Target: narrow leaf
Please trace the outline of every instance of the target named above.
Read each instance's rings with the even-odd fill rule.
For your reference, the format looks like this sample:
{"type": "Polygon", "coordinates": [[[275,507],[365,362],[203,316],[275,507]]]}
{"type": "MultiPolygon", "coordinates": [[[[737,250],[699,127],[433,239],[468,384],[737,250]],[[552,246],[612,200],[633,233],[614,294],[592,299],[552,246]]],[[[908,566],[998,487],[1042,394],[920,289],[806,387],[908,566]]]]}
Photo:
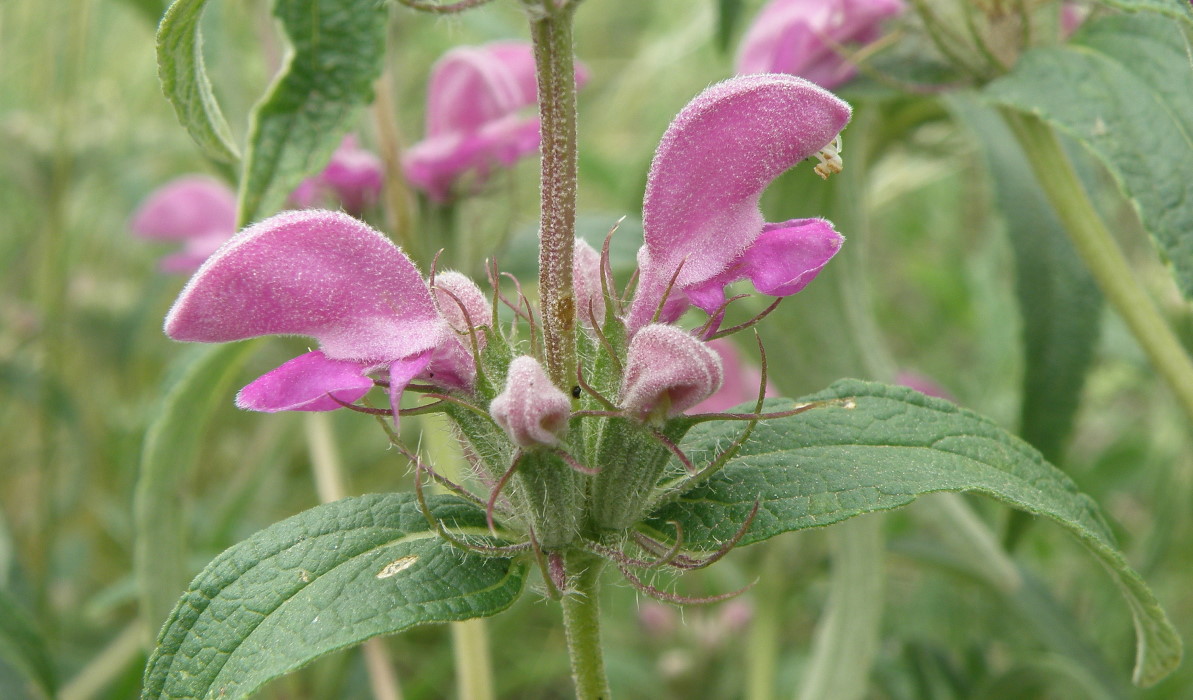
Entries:
{"type": "Polygon", "coordinates": [[[168,9],[158,28],[157,37],[157,55],[160,81],[164,93],[174,107],[180,121],[207,157],[220,162],[235,163],[239,157],[228,125],[215,98],[206,70],[202,52],[203,42],[199,25],[207,0],[176,0],[168,9]]]}
{"type": "Polygon", "coordinates": [[[372,101],[373,83],[380,74],[385,51],[387,4],[373,0],[278,0],[273,10],[291,44],[284,69],[252,112],[240,194],[239,222],[242,226],[275,212],[304,177],[323,167],[346,131],[358,108],[372,101]]]}
{"type": "MultiPolygon", "coordinates": [[[[1181,660],[1181,641],[1152,592],[1124,559],[1093,500],[1081,493],[1067,476],[1043,460],[1039,453],[989,420],[939,399],[929,398],[905,388],[844,379],[806,400],[850,399],[853,407],[835,406],[817,408],[792,417],[762,422],[738,454],[705,484],[685,494],[655,514],[654,526],[668,532],[667,520],[681,523],[686,546],[711,549],[732,537],[758,501],[761,509],[741,543],[754,543],[784,532],[832,524],[861,514],[900,507],[927,493],[946,491],[981,493],[1021,510],[1052,519],[1076,536],[1107,568],[1119,586],[1134,617],[1138,634],[1135,683],[1149,686],[1171,672],[1181,660]]],[[[696,464],[706,463],[742,429],[738,424],[701,424],[690,432],[682,447],[696,464]]],[[[791,401],[769,401],[768,410],[783,410],[791,401]]]]}
{"type": "Polygon", "coordinates": [[[989,166],[998,210],[1003,214],[1015,257],[1016,293],[1023,325],[1024,372],[1019,434],[1051,462],[1059,462],[1070,434],[1099,333],[1102,299],[1099,289],[1069,241],[1063,226],[1032,178],[1024,175],[1031,172],[1028,160],[998,113],[970,99],[958,98],[949,102],[976,139],[989,166]]]}
{"type": "MultiPolygon", "coordinates": [[[[318,506],[271,526],[219,555],[193,582],[162,631],[157,648],[146,670],[144,698],[242,698],[268,682],[319,657],[375,636],[395,633],[419,624],[462,620],[495,614],[509,606],[521,592],[526,566],[509,560],[464,553],[431,531],[412,494],[373,494],[318,506]]],[[[434,516],[451,528],[480,536],[486,534],[484,511],[455,497],[438,496],[429,499],[434,516]]]]}
{"type": "Polygon", "coordinates": [[[1141,220],[1172,268],[1184,297],[1193,299],[1193,133],[1193,68],[1186,39],[1178,23],[1152,14],[1115,15],[1088,23],[1068,45],[1035,49],[1025,54],[1010,74],[986,86],[985,95],[992,102],[1038,116],[1083,144],[1106,166],[1137,210],[1141,220]]]}
{"type": "Polygon", "coordinates": [[[194,467],[206,424],[218,406],[230,404],[228,387],[256,344],[246,343],[195,346],[181,359],[173,385],[165,394],[146,433],[134,498],[134,519],[136,536],[134,548],[134,575],[144,619],[153,631],[165,619],[190,575],[186,563],[187,548],[179,492],[194,467]]]}
{"type": "Polygon", "coordinates": [[[54,667],[44,639],[32,621],[3,588],[0,588],[0,659],[12,666],[28,681],[37,687],[47,698],[54,697],[56,682],[54,667]]]}

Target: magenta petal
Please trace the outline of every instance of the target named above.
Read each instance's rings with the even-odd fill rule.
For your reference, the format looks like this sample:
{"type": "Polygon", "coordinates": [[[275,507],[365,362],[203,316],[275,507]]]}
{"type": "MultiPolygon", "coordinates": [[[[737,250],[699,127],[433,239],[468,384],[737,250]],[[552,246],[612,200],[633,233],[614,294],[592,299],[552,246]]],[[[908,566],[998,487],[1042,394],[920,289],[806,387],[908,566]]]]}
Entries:
{"type": "Polygon", "coordinates": [[[692,304],[710,313],[716,312],[725,300],[723,287],[739,280],[749,279],[757,291],[770,296],[781,297],[793,295],[806,287],[841,248],[844,238],[834,230],[831,223],[822,219],[799,219],[786,222],[765,225],[762,233],[745,253],[722,273],[705,282],[684,290],[692,304]]]}
{"type": "Polygon", "coordinates": [[[234,233],[236,228],[236,195],[227,185],[211,177],[193,175],[175,179],[150,194],[134,214],[130,223],[131,230],[137,235],[152,239],[177,240],[220,234],[226,239],[234,233]]]}
{"type": "Polygon", "coordinates": [[[426,369],[432,358],[432,352],[426,352],[408,358],[397,360],[391,363],[388,369],[389,379],[389,392],[395,427],[398,423],[398,410],[400,406],[402,395],[408,385],[421,373],[426,369]]]}
{"type": "Polygon", "coordinates": [[[533,50],[531,44],[516,42],[497,42],[477,47],[458,47],[448,52],[435,63],[428,86],[427,135],[431,137],[451,132],[473,131],[494,120],[536,103],[537,88],[533,50]]]}
{"type": "Polygon", "coordinates": [[[693,100],[672,122],[657,150],[648,180],[644,209],[645,246],[639,256],[640,272],[639,289],[630,312],[629,327],[637,328],[648,322],[675,271],[683,264],[675,285],[680,290],[715,278],[748,249],[763,231],[763,220],[757,204],[762,193],[775,177],[830,144],[850,118],[850,107],[830,93],[798,77],[771,74],[739,77],[714,85],[693,100]]]}
{"type": "Polygon", "coordinates": [[[165,333],[177,340],[223,342],[270,334],[306,335],[317,339],[328,358],[382,364],[430,350],[444,343],[446,327],[433,302],[431,293],[411,261],[387,237],[344,213],[310,210],[281,213],[247,229],[207,260],[184,289],[166,318],[165,333]]]}
{"type": "Polygon", "coordinates": [[[364,375],[365,366],[356,362],[329,359],[321,351],[312,351],[295,358],[253,381],[239,392],[235,404],[242,409],[263,412],[294,411],[327,411],[342,408],[338,400],[350,404],[365,395],[373,385],[373,381],[364,375]]]}
{"type": "Polygon", "coordinates": [[[377,155],[359,146],[355,135],[349,133],[343,139],[322,172],[305,180],[291,193],[290,200],[297,208],[312,208],[323,204],[338,205],[351,214],[358,214],[377,201],[384,183],[384,164],[377,155]]]}
{"type": "Polygon", "coordinates": [[[852,78],[856,70],[845,57],[854,45],[870,43],[881,36],[881,22],[905,10],[902,0],[773,0],[759,13],[743,39],[737,58],[738,74],[782,72],[800,76],[827,88],[832,88],[852,78]]]}
{"type": "MultiPolygon", "coordinates": [[[[537,119],[527,113],[538,100],[533,49],[529,43],[497,42],[477,47],[459,47],[448,52],[434,65],[428,88],[428,103],[426,117],[426,138],[409,149],[403,159],[404,172],[412,184],[426,192],[433,201],[445,202],[451,199],[456,182],[465,175],[472,176],[474,186],[482,185],[495,165],[510,167],[519,159],[538,151],[540,139],[537,119]]],[[[579,63],[576,68],[577,85],[587,81],[587,72],[579,63]]]]}
{"type": "Polygon", "coordinates": [[[750,279],[759,292],[776,297],[789,296],[802,290],[841,248],[844,238],[834,230],[831,223],[822,219],[802,219],[776,224],[767,224],[762,234],[746,252],[741,261],[743,277],[750,279]]]}

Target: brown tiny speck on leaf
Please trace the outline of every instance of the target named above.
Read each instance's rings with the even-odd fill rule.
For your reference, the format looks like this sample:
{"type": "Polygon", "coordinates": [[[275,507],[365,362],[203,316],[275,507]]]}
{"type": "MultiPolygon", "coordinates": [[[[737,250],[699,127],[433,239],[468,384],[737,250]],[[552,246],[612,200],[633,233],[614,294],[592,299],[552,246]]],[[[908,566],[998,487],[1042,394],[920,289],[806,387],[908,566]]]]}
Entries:
{"type": "Polygon", "coordinates": [[[391,577],[409,568],[417,561],[419,557],[415,555],[409,555],[395,560],[391,562],[384,567],[376,574],[376,578],[382,579],[391,577]]]}

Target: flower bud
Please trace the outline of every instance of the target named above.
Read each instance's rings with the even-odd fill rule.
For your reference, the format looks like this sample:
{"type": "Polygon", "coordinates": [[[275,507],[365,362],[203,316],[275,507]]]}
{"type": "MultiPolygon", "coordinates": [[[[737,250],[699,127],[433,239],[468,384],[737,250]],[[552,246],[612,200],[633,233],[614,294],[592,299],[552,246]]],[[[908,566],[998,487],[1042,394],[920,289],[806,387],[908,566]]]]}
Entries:
{"type": "Polygon", "coordinates": [[[652,418],[669,418],[680,414],[714,394],[722,385],[722,367],[719,355],[705,343],[676,327],[660,324],[651,324],[640,329],[631,342],[627,353],[626,368],[621,389],[621,407],[644,420],[652,418]]]}
{"type": "MultiPolygon", "coordinates": [[[[491,321],[492,309],[490,301],[479,287],[472,279],[461,273],[453,271],[444,271],[436,274],[433,280],[432,289],[438,309],[451,328],[460,333],[468,333],[472,328],[489,325],[491,321]]],[[[479,340],[483,345],[484,335],[478,335],[479,340]]]]}
{"type": "Polygon", "coordinates": [[[577,238],[574,247],[573,270],[573,282],[577,317],[580,323],[586,327],[592,327],[594,318],[597,325],[603,325],[605,317],[605,300],[601,283],[602,267],[602,255],[585,240],[577,238]]]}
{"type": "Polygon", "coordinates": [[[494,398],[490,405],[490,412],[493,418],[519,447],[528,448],[542,445],[555,446],[559,445],[559,435],[566,429],[572,403],[566,394],[553,385],[541,364],[532,356],[520,356],[512,361],[509,367],[504,390],[494,398]]]}

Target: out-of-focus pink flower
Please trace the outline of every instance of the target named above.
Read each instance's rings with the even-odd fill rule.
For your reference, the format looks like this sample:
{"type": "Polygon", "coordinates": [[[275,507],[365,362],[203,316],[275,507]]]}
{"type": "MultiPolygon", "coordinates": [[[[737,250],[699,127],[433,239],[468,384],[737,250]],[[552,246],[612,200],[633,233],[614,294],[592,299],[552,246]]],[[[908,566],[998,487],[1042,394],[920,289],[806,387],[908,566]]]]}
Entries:
{"type": "MultiPolygon", "coordinates": [[[[496,42],[477,47],[460,47],[447,52],[433,67],[428,89],[425,139],[411,147],[403,158],[404,173],[413,185],[425,191],[431,200],[441,203],[451,200],[456,183],[465,175],[471,175],[473,186],[482,186],[495,166],[510,167],[520,158],[538,152],[540,141],[538,117],[523,115],[523,110],[538,103],[533,49],[528,43],[496,42]]],[[[587,80],[587,70],[577,62],[576,83],[582,86],[587,80]]]]}
{"type": "Polygon", "coordinates": [[[346,212],[358,216],[379,199],[384,183],[384,165],[377,155],[360,147],[356,136],[348,133],[334,152],[328,164],[322,172],[303,181],[290,196],[291,202],[298,208],[304,209],[340,205],[346,212]]]}
{"type": "Polygon", "coordinates": [[[165,256],[160,263],[161,270],[173,273],[193,272],[216,250],[236,232],[236,195],[228,186],[214,178],[198,175],[190,175],[175,179],[151,193],[132,216],[130,227],[133,233],[146,239],[182,242],[183,248],[180,252],[165,256]]]}
{"type": "Polygon", "coordinates": [[[207,260],[185,287],[166,318],[164,331],[177,341],[226,342],[267,335],[305,335],[318,341],[321,349],[303,354],[252,382],[238,393],[237,406],[253,411],[327,411],[360,398],[374,386],[372,375],[387,378],[392,405],[396,408],[406,386],[417,377],[451,388],[470,388],[476,369],[470,352],[437,309],[432,293],[412,262],[385,236],[342,212],[305,210],[280,213],[247,229],[207,260]]]}
{"type": "Polygon", "coordinates": [[[737,59],[738,74],[779,72],[800,76],[827,88],[833,88],[851,79],[857,71],[842,52],[845,44],[865,45],[879,38],[883,21],[903,11],[905,7],[901,0],[773,0],[760,12],[743,39],[737,59]]]}
{"type": "Polygon", "coordinates": [[[794,294],[804,288],[838,251],[844,239],[823,219],[798,219],[776,224],[765,224],[758,204],[762,193],[777,176],[808,157],[835,158],[835,141],[851,115],[850,107],[831,93],[801,78],[788,75],[768,74],[737,77],[712,86],[690,102],[671,123],[657,150],[649,173],[643,211],[644,244],[638,253],[640,277],[626,325],[632,334],[655,318],[661,323],[673,323],[691,303],[710,313],[717,313],[724,300],[724,286],[748,278],[761,293],[780,297],[794,294]]]}
{"type": "MultiPolygon", "coordinates": [[[[723,381],[720,390],[693,408],[698,412],[717,413],[724,412],[735,406],[747,402],[754,402],[757,398],[759,386],[761,382],[761,373],[758,368],[744,362],[738,350],[732,341],[720,337],[707,343],[720,357],[723,370],[723,381]]],[[[765,393],[766,398],[778,395],[768,381],[765,393]]]]}
{"type": "Polygon", "coordinates": [[[521,356],[514,359],[509,366],[505,388],[490,403],[490,412],[493,418],[519,447],[530,448],[537,446],[558,446],[560,434],[566,429],[571,410],[570,398],[553,384],[538,360],[530,356],[521,356]]]}
{"type": "Polygon", "coordinates": [[[931,378],[919,373],[904,370],[899,372],[895,378],[895,383],[912,389],[926,395],[941,398],[955,402],[956,400],[950,393],[931,378]]]}
{"type": "Polygon", "coordinates": [[[1060,10],[1060,28],[1062,38],[1067,38],[1073,34],[1085,21],[1089,15],[1090,8],[1077,2],[1069,2],[1067,1],[1062,3],[1060,10]]]}

